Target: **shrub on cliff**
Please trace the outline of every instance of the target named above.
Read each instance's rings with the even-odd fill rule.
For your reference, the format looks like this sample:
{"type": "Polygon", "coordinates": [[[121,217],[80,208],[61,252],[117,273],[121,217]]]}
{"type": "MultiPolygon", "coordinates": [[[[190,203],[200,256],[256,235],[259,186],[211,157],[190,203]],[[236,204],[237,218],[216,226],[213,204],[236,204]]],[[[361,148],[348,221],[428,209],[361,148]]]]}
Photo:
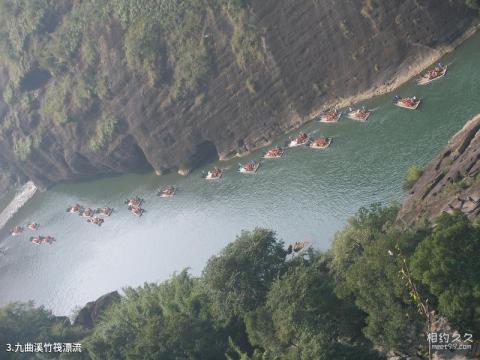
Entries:
{"type": "Polygon", "coordinates": [[[255,62],[264,60],[264,54],[260,44],[259,36],[252,29],[248,22],[247,1],[231,0],[222,0],[221,3],[224,11],[230,20],[233,28],[233,33],[231,41],[231,47],[236,59],[237,64],[241,69],[246,70],[247,66],[255,62]]]}
{"type": "Polygon", "coordinates": [[[407,171],[407,174],[404,183],[404,189],[408,190],[412,188],[421,176],[423,174],[423,170],[416,165],[411,165],[407,171]]]}
{"type": "Polygon", "coordinates": [[[24,161],[28,159],[31,153],[32,149],[32,141],[31,137],[26,137],[14,136],[13,141],[13,149],[15,154],[19,160],[24,161]]]}
{"type": "Polygon", "coordinates": [[[207,0],[188,0],[180,2],[170,1],[158,2],[150,0],[135,1],[129,0],[115,0],[110,3],[109,11],[115,16],[119,18],[126,33],[124,44],[127,62],[133,71],[142,72],[147,75],[152,85],[158,85],[159,81],[167,79],[167,71],[173,80],[169,85],[172,98],[181,99],[198,93],[211,69],[208,42],[204,39],[209,36],[206,32],[207,22],[207,10],[211,5],[207,0]]]}
{"type": "Polygon", "coordinates": [[[142,22],[138,22],[129,28],[125,36],[125,53],[128,66],[135,72],[143,72],[147,74],[151,85],[154,85],[164,77],[166,72],[166,56],[161,37],[161,29],[157,26],[150,24],[146,24],[142,22]]]}
{"type": "Polygon", "coordinates": [[[103,148],[103,147],[107,146],[113,135],[118,121],[116,118],[109,116],[103,116],[98,120],[96,125],[95,132],[91,138],[90,137],[89,146],[90,150],[96,152],[103,148]]]}

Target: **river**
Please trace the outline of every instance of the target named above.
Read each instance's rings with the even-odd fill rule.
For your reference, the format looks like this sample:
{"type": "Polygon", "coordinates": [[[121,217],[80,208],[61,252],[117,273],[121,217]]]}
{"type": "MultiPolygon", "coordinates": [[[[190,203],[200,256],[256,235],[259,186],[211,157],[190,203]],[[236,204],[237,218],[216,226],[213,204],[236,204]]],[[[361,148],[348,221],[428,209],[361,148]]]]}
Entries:
{"type": "MultiPolygon", "coordinates": [[[[409,166],[415,164],[422,166],[429,162],[464,123],[480,110],[479,33],[441,61],[450,65],[446,78],[421,87],[409,82],[394,93],[402,96],[415,95],[424,101],[417,112],[392,106],[392,94],[372,99],[362,105],[375,110],[366,124],[343,119],[337,124],[308,123],[302,130],[313,135],[334,136],[333,145],[327,151],[316,151],[305,148],[290,149],[283,159],[264,161],[257,174],[252,176],[237,174],[237,163],[260,158],[263,150],[241,159],[218,163],[225,171],[223,180],[209,183],[201,178],[201,173],[214,165],[210,165],[184,178],[174,174],[161,177],[150,174],[131,174],[79,183],[58,185],[43,193],[38,192],[11,220],[0,234],[0,248],[6,250],[6,255],[0,255],[0,303],[32,300],[51,309],[58,314],[69,314],[75,308],[109,291],[128,286],[138,286],[147,281],[160,281],[187,267],[195,274],[199,274],[209,257],[217,253],[243,229],[252,229],[257,226],[271,228],[286,242],[311,240],[317,248],[328,249],[334,235],[359,208],[377,202],[401,201],[405,194],[402,190],[403,179],[409,166]],[[113,207],[116,212],[100,227],[94,226],[79,217],[65,212],[66,207],[77,202],[85,206],[98,207],[106,205],[113,207]],[[28,241],[31,232],[12,238],[5,229],[34,220],[42,224],[38,234],[54,236],[57,240],[52,246],[35,246],[28,241]],[[147,212],[140,219],[131,215],[123,203],[126,198],[135,195],[144,198],[147,212]],[[175,184],[179,189],[177,196],[169,200],[155,197],[156,190],[166,184],[175,184]]],[[[276,142],[283,145],[287,137],[276,142]]]]}

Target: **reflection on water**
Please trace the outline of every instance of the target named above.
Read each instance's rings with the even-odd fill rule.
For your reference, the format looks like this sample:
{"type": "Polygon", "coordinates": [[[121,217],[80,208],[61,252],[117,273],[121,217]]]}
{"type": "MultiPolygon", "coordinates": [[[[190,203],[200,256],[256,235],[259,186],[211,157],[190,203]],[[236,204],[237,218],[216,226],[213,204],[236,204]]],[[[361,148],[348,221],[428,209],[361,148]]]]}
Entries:
{"type": "MultiPolygon", "coordinates": [[[[200,177],[202,169],[183,179],[173,174],[160,178],[153,175],[128,175],[75,184],[59,185],[47,192],[37,194],[6,226],[36,221],[42,224],[38,234],[54,236],[58,241],[50,246],[34,246],[28,242],[29,233],[15,238],[10,238],[5,230],[0,234],[0,247],[7,248],[7,256],[0,257],[0,302],[32,299],[51,308],[57,313],[68,313],[76,306],[91,300],[108,291],[128,285],[140,285],[145,281],[163,280],[175,271],[190,267],[195,275],[200,272],[208,258],[219,251],[243,229],[251,229],[257,226],[272,228],[287,242],[310,240],[320,249],[328,248],[334,234],[358,208],[378,201],[385,202],[401,200],[404,195],[401,188],[406,169],[412,164],[425,165],[464,123],[480,110],[478,99],[480,74],[477,70],[480,36],[476,37],[442,61],[451,64],[446,78],[423,88],[410,84],[395,92],[401,96],[414,95],[423,99],[420,109],[415,112],[391,106],[393,94],[371,100],[365,106],[376,109],[367,123],[357,123],[344,119],[338,124],[308,124],[304,130],[313,136],[320,134],[335,137],[332,145],[327,151],[316,151],[305,148],[291,149],[283,159],[263,161],[258,174],[251,176],[237,174],[238,159],[217,165],[226,169],[223,180],[208,183],[200,177]],[[95,208],[107,205],[115,209],[115,213],[100,227],[89,224],[78,216],[66,213],[67,206],[77,203],[95,208]],[[139,219],[127,211],[123,200],[132,195],[144,197],[147,212],[139,219]],[[179,189],[177,196],[171,199],[155,197],[157,189],[166,184],[176,184],[179,189]]],[[[261,151],[241,161],[260,158],[261,151]]],[[[286,139],[279,139],[278,143],[282,145],[286,139]]]]}

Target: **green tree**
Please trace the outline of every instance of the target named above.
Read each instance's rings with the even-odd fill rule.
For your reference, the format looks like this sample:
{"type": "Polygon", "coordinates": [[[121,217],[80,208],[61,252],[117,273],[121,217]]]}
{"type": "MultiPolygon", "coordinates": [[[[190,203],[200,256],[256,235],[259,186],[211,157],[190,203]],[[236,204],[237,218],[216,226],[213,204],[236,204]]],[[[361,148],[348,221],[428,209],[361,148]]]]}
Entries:
{"type": "Polygon", "coordinates": [[[395,251],[398,243],[403,254],[409,254],[413,251],[414,245],[420,235],[414,235],[407,232],[402,233],[395,231],[392,227],[398,208],[394,206],[386,208],[374,204],[370,209],[361,209],[357,215],[349,221],[348,226],[335,237],[332,250],[333,257],[332,266],[337,281],[336,290],[340,297],[354,296],[356,305],[367,314],[366,326],[363,330],[365,334],[372,342],[385,348],[413,352],[421,339],[420,332],[425,324],[417,311],[416,305],[411,299],[408,288],[400,276],[402,261],[401,257],[389,256],[395,251]]]}
{"type": "Polygon", "coordinates": [[[336,234],[332,246],[331,252],[333,256],[332,263],[332,268],[336,276],[341,279],[345,274],[346,270],[363,254],[364,248],[377,238],[386,233],[393,223],[397,215],[399,208],[396,204],[386,207],[378,204],[372,204],[369,208],[363,207],[349,220],[345,228],[336,234]]]}
{"type": "Polygon", "coordinates": [[[223,333],[221,328],[216,328],[208,311],[207,300],[201,289],[197,280],[190,277],[187,272],[183,272],[160,284],[146,284],[142,287],[125,289],[125,294],[120,303],[114,305],[107,310],[104,316],[95,327],[93,334],[84,341],[85,345],[93,359],[166,359],[222,359],[228,346],[228,336],[223,333]]]}
{"type": "Polygon", "coordinates": [[[364,314],[355,306],[351,298],[339,299],[334,292],[335,286],[334,277],[329,273],[328,260],[321,254],[315,254],[312,259],[303,261],[293,264],[283,276],[274,282],[268,294],[266,304],[246,316],[246,322],[247,332],[252,345],[257,346],[266,359],[347,359],[354,354],[356,359],[375,359],[379,357],[368,349],[368,341],[361,335],[361,330],[364,325],[364,314]]]}
{"type": "Polygon", "coordinates": [[[263,229],[256,229],[251,232],[243,232],[234,242],[230,244],[217,256],[213,256],[208,262],[203,272],[203,280],[207,293],[211,299],[213,313],[222,320],[229,320],[235,317],[242,317],[248,312],[262,305],[272,282],[278,276],[285,263],[286,252],[281,241],[277,241],[274,232],[263,229]]]}
{"type": "Polygon", "coordinates": [[[32,342],[37,339],[46,339],[50,334],[50,326],[54,323],[55,319],[51,312],[41,307],[35,308],[32,301],[28,303],[13,303],[0,308],[0,341],[3,347],[7,343],[15,344],[18,342],[32,342]]]}
{"type": "Polygon", "coordinates": [[[452,216],[444,213],[438,220],[434,232],[419,244],[411,260],[412,272],[438,299],[438,311],[448,318],[450,322],[459,327],[460,331],[480,332],[480,263],[477,258],[480,253],[480,229],[472,224],[464,215],[460,214],[452,216]]]}
{"type": "MultiPolygon", "coordinates": [[[[7,343],[13,346],[18,343],[22,344],[29,343],[77,342],[86,335],[87,331],[80,328],[72,327],[68,318],[54,316],[51,311],[47,310],[43,307],[35,307],[32,301],[27,303],[12,303],[0,308],[0,331],[1,359],[14,359],[39,358],[16,352],[5,352],[5,347],[7,343]]],[[[58,354],[45,354],[44,358],[55,358],[58,354]]],[[[85,357],[82,354],[76,359],[85,357]]]]}

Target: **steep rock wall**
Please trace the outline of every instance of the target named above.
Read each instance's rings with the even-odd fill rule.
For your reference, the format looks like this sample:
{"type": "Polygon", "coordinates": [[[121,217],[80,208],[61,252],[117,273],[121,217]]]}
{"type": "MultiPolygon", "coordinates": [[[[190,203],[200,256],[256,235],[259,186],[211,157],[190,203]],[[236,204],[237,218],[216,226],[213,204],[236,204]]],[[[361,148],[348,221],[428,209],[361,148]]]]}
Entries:
{"type": "MultiPolygon", "coordinates": [[[[15,115],[15,125],[3,134],[0,146],[1,187],[32,180],[42,188],[60,181],[81,179],[103,174],[153,169],[159,174],[169,171],[178,171],[184,175],[203,162],[216,158],[224,159],[268,144],[272,139],[308,121],[324,108],[337,104],[347,104],[392,88],[419,71],[459,42],[470,27],[478,22],[475,12],[447,1],[425,0],[387,1],[321,0],[252,0],[249,4],[249,25],[259,37],[264,58],[243,67],[239,66],[231,44],[234,28],[226,16],[208,16],[205,22],[206,33],[211,45],[212,68],[199,96],[174,100],[166,87],[152,86],[144,75],[131,71],[125,63],[124,30],[116,17],[99,24],[92,35],[100,57],[96,71],[103,74],[108,83],[108,95],[93,102],[78,120],[59,125],[41,117],[40,106],[48,88],[56,85],[54,77],[40,76],[37,86],[24,90],[31,101],[28,107],[0,102],[0,118],[15,115]],[[101,113],[110,113],[118,122],[111,140],[101,151],[92,151],[88,144],[101,113]],[[39,131],[39,124],[43,124],[40,137],[31,144],[28,156],[18,157],[18,142],[13,141],[39,131]]],[[[0,63],[0,87],[7,85],[10,74],[0,63]]],[[[78,72],[87,71],[80,59],[75,66],[78,72]]]]}
{"type": "Polygon", "coordinates": [[[477,115],[464,126],[449,142],[441,152],[425,169],[422,175],[411,190],[410,195],[404,203],[398,215],[398,224],[404,226],[410,226],[424,220],[431,222],[437,217],[444,212],[452,214],[458,211],[462,212],[473,220],[478,219],[480,212],[480,115],[477,115]]]}

